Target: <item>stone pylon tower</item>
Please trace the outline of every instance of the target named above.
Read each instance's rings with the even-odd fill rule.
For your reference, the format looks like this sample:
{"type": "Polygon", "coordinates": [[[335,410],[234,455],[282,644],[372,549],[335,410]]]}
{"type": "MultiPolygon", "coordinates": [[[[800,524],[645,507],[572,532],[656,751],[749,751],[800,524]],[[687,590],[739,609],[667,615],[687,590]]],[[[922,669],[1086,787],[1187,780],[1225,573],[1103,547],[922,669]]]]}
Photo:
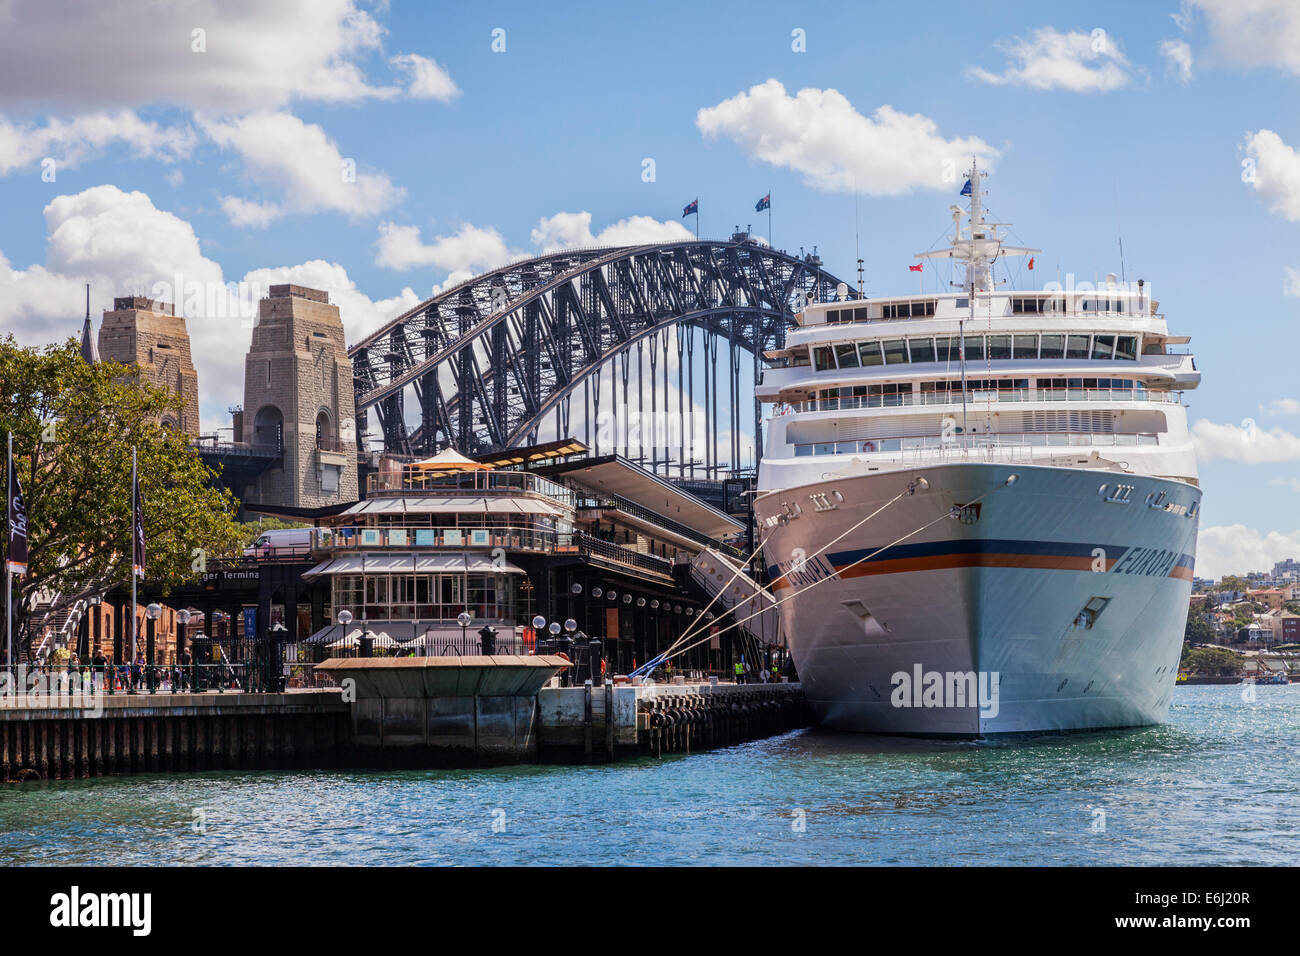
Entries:
{"type": "Polygon", "coordinates": [[[259,305],[259,314],[246,359],[241,441],[260,448],[283,447],[282,466],[264,471],[245,494],[251,502],[310,508],[358,499],[353,373],[339,311],[325,292],[294,285],[274,285],[259,305]]]}
{"type": "MultiPolygon", "coordinates": [[[[170,409],[161,416],[162,422],[195,437],[199,435],[199,414],[197,376],[192,360],[190,342],[185,318],[175,315],[173,305],[138,296],[114,298],[113,310],[105,312],[98,336],[98,352],[103,361],[115,361],[139,368],[143,379],[180,396],[180,410],[170,409]]],[[[83,339],[83,355],[87,347],[83,339]]]]}

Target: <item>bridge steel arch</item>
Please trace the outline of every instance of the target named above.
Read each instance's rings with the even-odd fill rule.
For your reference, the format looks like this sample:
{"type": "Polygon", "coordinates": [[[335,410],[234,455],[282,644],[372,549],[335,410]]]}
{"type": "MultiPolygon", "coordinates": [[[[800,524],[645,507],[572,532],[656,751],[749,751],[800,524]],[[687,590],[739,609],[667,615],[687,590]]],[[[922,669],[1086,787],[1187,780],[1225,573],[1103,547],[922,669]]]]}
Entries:
{"type": "MultiPolygon", "coordinates": [[[[599,413],[601,377],[614,372],[614,421],[636,404],[644,413],[647,384],[653,410],[670,411],[669,369],[675,344],[680,412],[684,387],[694,396],[696,328],[706,357],[705,404],[720,404],[716,358],[726,348],[732,466],[739,458],[740,352],[750,352],[756,380],[763,352],[784,346],[785,332],[802,302],[832,299],[840,280],[823,269],[816,255],[792,256],[738,235],[728,242],[692,240],[631,247],[566,250],[512,263],[471,279],[426,300],[351,347],[359,424],[372,408],[378,417],[387,451],[426,454],[449,444],[466,453],[496,450],[533,442],[548,416],[555,416],[557,434],[569,435],[572,401],[581,389],[587,435],[599,413]],[[634,352],[639,370],[649,347],[650,378],[636,377],[637,400],[629,391],[629,367],[634,352]],[[413,393],[419,406],[418,422],[407,426],[406,394],[413,393]]],[[[722,467],[719,453],[707,451],[699,464],[707,474],[722,467]]],[[[654,449],[648,467],[669,466],[670,448],[654,449]]],[[[705,409],[714,449],[719,435],[719,416],[705,409]]],[[[753,402],[756,443],[761,441],[758,402],[753,402]]],[[[680,454],[675,463],[684,470],[687,463],[680,454]]]]}

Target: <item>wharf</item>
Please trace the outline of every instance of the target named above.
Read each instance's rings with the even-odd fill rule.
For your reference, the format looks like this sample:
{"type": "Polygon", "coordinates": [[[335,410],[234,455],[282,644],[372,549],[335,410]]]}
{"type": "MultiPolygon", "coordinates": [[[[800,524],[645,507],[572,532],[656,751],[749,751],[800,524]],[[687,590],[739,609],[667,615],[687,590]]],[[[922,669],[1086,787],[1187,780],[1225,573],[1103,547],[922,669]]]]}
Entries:
{"type": "Polygon", "coordinates": [[[98,695],[81,699],[27,697],[0,701],[0,782],[80,778],[110,775],[246,770],[478,766],[514,763],[606,762],[635,756],[693,752],[778,734],[811,723],[799,684],[615,684],[555,687],[551,678],[569,664],[562,657],[495,657],[335,659],[317,666],[340,686],[275,693],[178,693],[98,695]]]}

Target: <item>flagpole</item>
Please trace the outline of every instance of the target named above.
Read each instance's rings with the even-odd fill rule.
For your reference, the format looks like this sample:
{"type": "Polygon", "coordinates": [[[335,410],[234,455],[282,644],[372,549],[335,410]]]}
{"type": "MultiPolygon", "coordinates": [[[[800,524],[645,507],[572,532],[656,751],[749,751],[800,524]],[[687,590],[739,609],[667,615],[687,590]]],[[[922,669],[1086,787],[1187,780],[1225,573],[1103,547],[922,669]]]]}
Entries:
{"type": "Polygon", "coordinates": [[[768,206],[767,210],[769,214],[769,248],[774,249],[774,246],[772,234],[772,211],[770,195],[770,188],[768,194],[768,206]]]}
{"type": "Polygon", "coordinates": [[[136,449],[133,445],[132,465],[131,518],[132,563],[131,574],[132,587],[131,594],[131,655],[130,664],[134,665],[137,654],[138,629],[137,616],[137,579],[136,568],[137,556],[136,511],[138,504],[136,499],[137,489],[137,466],[136,449]]]}

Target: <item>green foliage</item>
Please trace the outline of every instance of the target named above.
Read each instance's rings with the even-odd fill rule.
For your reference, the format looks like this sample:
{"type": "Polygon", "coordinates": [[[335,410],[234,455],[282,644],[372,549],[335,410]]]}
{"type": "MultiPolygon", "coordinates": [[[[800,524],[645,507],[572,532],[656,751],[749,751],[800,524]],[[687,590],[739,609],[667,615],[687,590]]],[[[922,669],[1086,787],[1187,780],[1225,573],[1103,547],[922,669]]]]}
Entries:
{"type": "Polygon", "coordinates": [[[1185,647],[1180,666],[1194,674],[1205,676],[1215,676],[1234,675],[1240,672],[1243,660],[1242,655],[1227,648],[1220,647],[1192,649],[1185,647]]]}
{"type": "Polygon", "coordinates": [[[131,571],[131,448],[137,449],[148,552],[147,575],[166,589],[198,578],[199,558],[238,554],[240,535],[234,516],[237,505],[231,493],[212,485],[213,472],[200,458],[186,435],[158,424],[161,413],[177,407],[179,398],[142,382],[134,369],[115,363],[86,364],[74,339],[41,348],[20,348],[11,335],[0,341],[0,441],[5,432],[13,431],[16,466],[27,502],[29,529],[29,573],[19,580],[18,612],[25,615],[36,592],[43,588],[61,595],[53,610],[117,585],[129,584],[131,571]]]}
{"type": "Polygon", "coordinates": [[[276,518],[264,517],[257,521],[241,522],[239,526],[242,546],[249,547],[254,543],[259,535],[266,531],[310,527],[307,523],[284,521],[276,518]]]}
{"type": "Polygon", "coordinates": [[[1214,627],[1204,609],[1193,607],[1188,613],[1185,631],[1185,641],[1189,643],[1212,643],[1216,636],[1214,627]]]}

